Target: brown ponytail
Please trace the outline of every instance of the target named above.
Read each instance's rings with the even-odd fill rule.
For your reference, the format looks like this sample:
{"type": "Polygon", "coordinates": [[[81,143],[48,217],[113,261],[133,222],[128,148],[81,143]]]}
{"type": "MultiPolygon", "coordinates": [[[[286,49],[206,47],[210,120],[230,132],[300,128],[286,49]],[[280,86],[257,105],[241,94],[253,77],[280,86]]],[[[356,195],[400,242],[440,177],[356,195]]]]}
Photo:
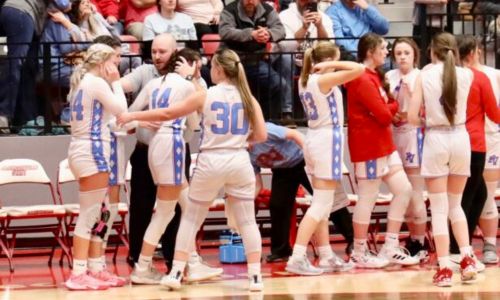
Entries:
{"type": "Polygon", "coordinates": [[[443,72],[443,84],[442,101],[445,114],[451,125],[454,125],[454,117],[456,112],[457,98],[457,87],[456,64],[456,58],[458,55],[456,39],[451,33],[439,33],[432,38],[431,48],[436,58],[444,63],[443,72]]]}

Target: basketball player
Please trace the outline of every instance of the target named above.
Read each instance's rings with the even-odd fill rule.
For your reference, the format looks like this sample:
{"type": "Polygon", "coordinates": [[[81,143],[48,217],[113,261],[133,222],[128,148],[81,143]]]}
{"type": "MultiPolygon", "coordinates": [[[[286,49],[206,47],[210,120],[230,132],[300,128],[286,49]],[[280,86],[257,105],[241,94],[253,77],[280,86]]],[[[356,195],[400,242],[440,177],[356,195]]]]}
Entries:
{"type": "Polygon", "coordinates": [[[89,243],[92,236],[98,235],[102,236],[105,232],[98,226],[98,222],[105,222],[105,216],[102,212],[102,207],[108,196],[108,191],[110,164],[110,132],[108,124],[113,115],[117,115],[126,111],[126,100],[119,81],[120,77],[116,66],[113,62],[115,52],[111,47],[101,44],[95,44],[88,49],[84,57],[83,63],[75,68],[71,78],[71,87],[69,95],[71,111],[71,127],[72,137],[68,152],[69,167],[79,182],[79,193],[80,213],[75,228],[73,242],[74,247],[73,256],[73,269],[70,278],[64,283],[69,290],[97,290],[106,289],[110,286],[109,282],[100,280],[92,270],[88,271],[87,266],[87,259],[100,259],[101,251],[101,245],[97,243],[89,253],[89,243]]]}
{"type": "Polygon", "coordinates": [[[352,62],[337,61],[340,56],[340,50],[332,42],[320,42],[315,46],[307,50],[304,55],[304,65],[299,83],[299,95],[308,118],[308,131],[304,145],[304,155],[308,172],[312,176],[313,196],[312,202],[300,224],[292,255],[287,263],[286,270],[292,273],[303,275],[321,275],[323,270],[342,271],[353,268],[334,254],[329,244],[329,239],[323,239],[318,247],[329,250],[330,258],[319,268],[313,267],[306,255],[307,245],[316,229],[322,227],[328,232],[328,218],[334,202],[335,190],[342,176],[343,151],[343,108],[342,95],[338,86],[360,76],[364,70],[364,65],[352,62]]]}
{"type": "Polygon", "coordinates": [[[230,49],[222,49],[217,51],[212,59],[211,78],[217,85],[210,88],[207,92],[199,91],[184,101],[165,109],[161,109],[143,112],[126,113],[119,117],[119,123],[125,123],[132,120],[154,121],[159,120],[172,120],[195,111],[202,112],[202,132],[200,152],[192,179],[186,211],[182,216],[181,223],[176,242],[176,250],[172,269],[168,275],[162,278],[161,284],[175,291],[180,288],[187,260],[197,231],[206,217],[210,204],[223,186],[231,204],[232,212],[243,240],[248,264],[249,288],[252,292],[264,289],[260,270],[261,248],[261,237],[255,220],[254,205],[255,179],[247,148],[248,140],[263,142],[267,137],[264,119],[259,105],[250,92],[243,67],[237,54],[230,49]]]}
{"type": "MultiPolygon", "coordinates": [[[[152,258],[157,245],[165,229],[175,214],[175,207],[182,191],[188,186],[184,174],[184,145],[183,130],[186,118],[180,117],[173,120],[163,122],[158,130],[151,139],[148,151],[148,161],[152,176],[157,187],[156,210],[152,217],[143,239],[143,243],[140,256],[131,275],[131,281],[136,284],[159,284],[162,274],[152,266],[152,258]]],[[[154,79],[148,83],[138,96],[130,110],[142,110],[147,107],[151,109],[168,107],[175,103],[183,100],[197,89],[203,89],[197,80],[193,80],[192,73],[184,78],[173,70],[176,68],[176,55],[172,55],[167,66],[168,71],[166,75],[154,79]]],[[[177,64],[181,67],[189,63],[182,57],[182,62],[177,64]]]]}
{"type": "Polygon", "coordinates": [[[347,84],[348,98],[348,140],[351,159],[354,165],[355,175],[358,181],[358,192],[359,198],[353,211],[354,247],[351,259],[358,268],[382,268],[391,263],[406,265],[413,265],[419,263],[418,259],[409,255],[408,251],[399,245],[399,233],[411,195],[411,185],[403,169],[402,164],[393,141],[391,125],[394,117],[398,110],[398,102],[391,97],[388,87],[384,83],[385,77],[380,73],[379,69],[384,63],[388,53],[386,41],[377,34],[369,33],[361,37],[358,47],[358,60],[366,66],[365,73],[357,79],[347,84]],[[394,197],[391,202],[388,214],[387,229],[384,245],[376,257],[367,248],[367,233],[372,211],[378,196],[381,181],[385,181],[394,197]]]}
{"type": "Polygon", "coordinates": [[[431,57],[433,64],[425,68],[417,78],[415,83],[415,87],[408,113],[408,119],[411,124],[417,126],[425,126],[426,132],[424,143],[421,170],[421,174],[425,179],[431,207],[432,227],[435,242],[439,268],[432,279],[436,286],[451,286],[452,272],[450,268],[448,223],[449,219],[463,259],[460,264],[461,280],[466,283],[473,281],[476,277],[476,267],[472,255],[472,249],[469,243],[467,221],[460,203],[467,178],[470,174],[471,147],[468,133],[465,127],[466,117],[467,99],[473,78],[473,73],[469,70],[455,66],[458,57],[456,40],[453,35],[446,33],[440,33],[433,37],[431,45],[431,57]],[[425,118],[420,115],[422,103],[425,108],[425,118]]]}
{"type": "Polygon", "coordinates": [[[396,147],[404,168],[412,187],[412,192],[410,202],[406,215],[406,221],[410,232],[410,236],[406,243],[406,247],[412,256],[416,255],[423,261],[428,259],[428,252],[424,246],[425,242],[425,235],[427,220],[427,210],[424,202],[423,193],[425,184],[423,179],[420,175],[420,167],[424,134],[422,129],[408,124],[407,115],[408,107],[414,87],[415,80],[420,71],[417,67],[419,64],[419,49],[415,42],[409,38],[399,38],[395,40],[392,49],[392,58],[399,68],[390,71],[386,73],[386,77],[390,85],[390,90],[393,96],[399,103],[399,110],[395,115],[393,119],[393,136],[396,147]]]}

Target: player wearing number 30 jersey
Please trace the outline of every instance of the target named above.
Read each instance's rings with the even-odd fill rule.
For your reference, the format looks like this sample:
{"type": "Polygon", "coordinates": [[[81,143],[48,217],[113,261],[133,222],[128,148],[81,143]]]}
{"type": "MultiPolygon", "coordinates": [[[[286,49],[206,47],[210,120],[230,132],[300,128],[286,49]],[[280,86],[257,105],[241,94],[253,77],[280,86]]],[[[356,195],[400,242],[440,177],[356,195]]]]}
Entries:
{"type": "Polygon", "coordinates": [[[217,85],[206,92],[199,90],[183,101],[162,109],[124,114],[118,118],[119,123],[125,123],[132,120],[157,121],[172,120],[196,111],[202,112],[202,133],[200,151],[190,186],[189,200],[183,213],[176,241],[176,250],[172,268],[169,274],[161,279],[161,284],[171,289],[179,289],[189,253],[193,250],[193,241],[198,230],[206,216],[210,205],[222,187],[228,197],[227,201],[242,236],[247,258],[250,283],[249,290],[262,290],[263,286],[260,270],[261,246],[261,237],[255,220],[254,203],[255,178],[247,149],[247,140],[262,142],[268,139],[263,116],[259,105],[250,92],[243,67],[236,53],[225,48],[217,51],[212,59],[211,78],[217,85]]]}

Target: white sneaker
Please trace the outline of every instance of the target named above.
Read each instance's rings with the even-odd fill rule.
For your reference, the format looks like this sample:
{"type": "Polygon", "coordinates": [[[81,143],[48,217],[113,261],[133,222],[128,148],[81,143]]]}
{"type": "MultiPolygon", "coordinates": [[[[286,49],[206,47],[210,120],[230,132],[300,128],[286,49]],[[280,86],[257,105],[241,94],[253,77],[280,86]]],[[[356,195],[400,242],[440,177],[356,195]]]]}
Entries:
{"type": "Polygon", "coordinates": [[[350,260],[355,266],[357,268],[382,268],[386,267],[389,263],[389,261],[384,257],[379,257],[370,251],[367,250],[366,249],[364,253],[357,253],[354,249],[353,251],[350,260]]]}
{"type": "MultiPolygon", "coordinates": [[[[460,270],[460,264],[463,258],[462,257],[460,254],[453,254],[451,255],[450,256],[450,260],[453,264],[452,265],[452,270],[455,272],[459,272],[460,270]]],[[[478,273],[480,273],[484,271],[485,269],[485,264],[483,264],[474,254],[470,256],[473,258],[473,259],[475,263],[475,268],[478,273]]]]}
{"type": "Polygon", "coordinates": [[[341,258],[334,254],[334,257],[331,258],[327,260],[325,259],[320,261],[318,265],[319,268],[323,270],[324,273],[339,272],[344,272],[350,270],[354,268],[354,264],[350,261],[346,262],[342,259],[341,258]]]}
{"type": "Polygon", "coordinates": [[[200,259],[194,262],[190,262],[187,264],[187,268],[186,281],[191,282],[206,280],[215,277],[220,276],[223,272],[223,268],[215,268],[208,265],[203,262],[200,257],[200,259]]]}
{"type": "Polygon", "coordinates": [[[399,246],[395,247],[389,246],[384,244],[383,246],[379,253],[378,252],[378,257],[382,257],[386,259],[391,263],[393,263],[407,266],[411,265],[415,265],[420,263],[420,259],[416,257],[412,257],[407,249],[399,246]]]}
{"type": "Polygon", "coordinates": [[[257,275],[249,275],[249,291],[255,291],[253,292],[262,291],[264,287],[261,273],[257,275]]]}
{"type": "Polygon", "coordinates": [[[182,276],[182,272],[180,271],[174,271],[169,273],[169,274],[162,277],[161,280],[160,284],[172,290],[179,290],[181,287],[182,276]]]}
{"type": "Polygon", "coordinates": [[[161,280],[162,276],[162,274],[155,268],[151,265],[144,271],[139,271],[138,266],[138,264],[136,263],[133,271],[130,276],[130,279],[133,284],[159,284],[161,280]]]}
{"type": "Polygon", "coordinates": [[[297,259],[292,256],[288,261],[285,270],[288,272],[300,275],[313,276],[317,275],[321,275],[324,271],[319,268],[317,268],[313,266],[305,255],[299,259],[297,259]]]}

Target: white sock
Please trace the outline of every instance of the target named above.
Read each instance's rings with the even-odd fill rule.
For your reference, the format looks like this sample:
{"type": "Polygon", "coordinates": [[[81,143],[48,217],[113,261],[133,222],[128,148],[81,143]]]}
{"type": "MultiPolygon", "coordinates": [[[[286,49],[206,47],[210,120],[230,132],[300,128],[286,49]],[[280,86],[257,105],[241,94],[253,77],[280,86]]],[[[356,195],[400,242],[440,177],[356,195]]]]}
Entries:
{"type": "Polygon", "coordinates": [[[78,276],[79,275],[86,273],[88,268],[87,265],[87,260],[83,260],[73,259],[73,266],[72,275],[78,276]]]}
{"type": "Polygon", "coordinates": [[[98,273],[103,270],[102,262],[101,257],[96,257],[98,258],[88,258],[88,268],[90,272],[94,274],[98,273]]]}
{"type": "Polygon", "coordinates": [[[306,256],[307,246],[299,245],[300,244],[295,244],[293,248],[292,259],[293,259],[297,260],[302,258],[302,257],[306,256]]]}
{"type": "Polygon", "coordinates": [[[107,268],[106,260],[106,256],[103,254],[100,258],[103,270],[106,270],[107,268]]]}
{"type": "Polygon", "coordinates": [[[438,264],[440,269],[446,268],[450,268],[451,264],[450,261],[450,257],[448,256],[444,256],[442,257],[438,257],[438,264]]]}
{"type": "Polygon", "coordinates": [[[497,238],[495,237],[484,237],[484,241],[489,244],[496,245],[497,241],[497,238]]]}
{"type": "Polygon", "coordinates": [[[395,247],[399,246],[399,234],[397,233],[391,233],[387,232],[385,238],[385,244],[390,247],[395,247]]]}
{"type": "Polygon", "coordinates": [[[322,246],[318,247],[319,256],[320,260],[326,260],[331,259],[334,255],[332,250],[330,246],[331,245],[324,245],[326,246],[322,246]]]}
{"type": "Polygon", "coordinates": [[[182,273],[180,274],[184,274],[184,272],[186,265],[186,261],[174,260],[173,259],[172,268],[169,274],[174,274],[178,272],[178,271],[182,273]]]}
{"type": "Polygon", "coordinates": [[[152,262],[152,256],[145,256],[141,254],[140,255],[137,264],[139,271],[144,271],[144,270],[148,269],[152,262]]]}
{"type": "Polygon", "coordinates": [[[261,264],[259,263],[248,263],[247,268],[248,266],[248,272],[249,276],[256,275],[262,274],[261,273],[261,264]]]}
{"type": "Polygon", "coordinates": [[[462,257],[467,256],[472,256],[473,254],[472,247],[470,246],[466,246],[464,247],[460,247],[460,253],[462,257]]]}
{"type": "Polygon", "coordinates": [[[365,239],[354,239],[354,250],[356,253],[360,253],[360,254],[365,252],[366,250],[367,244],[367,240],[365,239]]]}

